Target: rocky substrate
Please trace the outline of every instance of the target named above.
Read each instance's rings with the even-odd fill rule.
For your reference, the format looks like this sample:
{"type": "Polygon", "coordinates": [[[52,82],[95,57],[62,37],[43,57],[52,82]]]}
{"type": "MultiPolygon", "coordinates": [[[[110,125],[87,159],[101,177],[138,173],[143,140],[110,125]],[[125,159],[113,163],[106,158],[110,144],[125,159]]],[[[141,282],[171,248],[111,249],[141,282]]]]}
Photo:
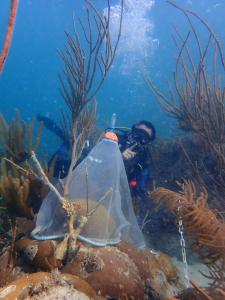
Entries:
{"type": "MultiPolygon", "coordinates": [[[[16,299],[9,296],[13,293],[24,290],[23,299],[53,299],[52,296],[55,293],[63,299],[88,299],[78,293],[83,293],[92,299],[157,299],[166,299],[169,297],[177,295],[183,288],[182,280],[179,271],[173,264],[170,257],[160,252],[156,252],[148,250],[140,250],[125,242],[121,242],[117,247],[111,246],[96,248],[81,244],[79,251],[72,261],[66,263],[56,260],[54,256],[54,252],[56,245],[56,241],[35,241],[24,236],[15,243],[15,250],[17,254],[15,265],[7,275],[1,267],[0,275],[3,288],[0,292],[0,300],[2,295],[8,291],[8,298],[1,299],[16,299]],[[89,292],[80,288],[82,286],[78,279],[86,284],[85,287],[89,292]],[[24,285],[23,290],[20,284],[24,285]]],[[[6,249],[4,253],[0,258],[0,265],[6,267],[9,259],[10,249],[6,249]]]]}

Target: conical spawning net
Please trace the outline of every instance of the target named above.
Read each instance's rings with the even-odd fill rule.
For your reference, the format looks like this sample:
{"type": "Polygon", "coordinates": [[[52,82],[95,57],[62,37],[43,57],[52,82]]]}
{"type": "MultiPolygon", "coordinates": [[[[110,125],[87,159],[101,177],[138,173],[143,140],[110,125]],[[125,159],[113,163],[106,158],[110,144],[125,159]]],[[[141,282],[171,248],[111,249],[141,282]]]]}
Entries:
{"type": "MultiPolygon", "coordinates": [[[[108,139],[104,139],[96,145],[85,159],[74,169],[68,186],[69,194],[68,201],[75,201],[80,207],[79,214],[85,215],[97,206],[97,208],[88,220],[81,233],[78,239],[88,242],[93,245],[100,246],[116,244],[121,240],[129,241],[138,247],[144,247],[144,237],[138,226],[134,212],[128,183],[122,157],[117,143],[108,139]]],[[[37,239],[49,239],[62,238],[67,231],[66,213],[56,196],[51,192],[49,192],[42,204],[37,217],[36,226],[31,235],[37,239]]],[[[61,192],[59,185],[57,185],[57,189],[61,192]]]]}

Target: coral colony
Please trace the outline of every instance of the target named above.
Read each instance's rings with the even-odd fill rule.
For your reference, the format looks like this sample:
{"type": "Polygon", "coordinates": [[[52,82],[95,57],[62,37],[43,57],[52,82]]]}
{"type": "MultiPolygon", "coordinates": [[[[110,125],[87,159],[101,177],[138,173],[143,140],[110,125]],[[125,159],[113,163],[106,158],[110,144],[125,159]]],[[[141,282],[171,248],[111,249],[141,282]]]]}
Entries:
{"type": "MultiPolygon", "coordinates": [[[[116,38],[111,39],[110,22],[110,2],[102,15],[90,1],[86,1],[86,16],[84,21],[79,20],[72,33],[66,32],[66,42],[64,50],[58,52],[64,65],[60,78],[61,93],[67,109],[62,113],[61,127],[71,147],[71,162],[67,177],[56,184],[53,179],[54,169],[54,159],[49,165],[41,154],[41,137],[43,125],[40,121],[36,126],[34,119],[27,123],[22,120],[18,111],[10,123],[0,113],[0,156],[1,160],[0,173],[0,285],[0,299],[55,299],[57,294],[57,299],[117,299],[126,300],[159,299],[163,300],[188,299],[225,299],[225,227],[223,206],[225,187],[225,95],[223,83],[225,66],[224,53],[217,36],[205,21],[193,11],[185,9],[170,1],[168,3],[182,13],[189,26],[188,34],[184,37],[175,26],[174,40],[178,52],[173,80],[175,86],[170,91],[169,96],[165,95],[153,85],[151,78],[145,78],[148,86],[164,109],[175,117],[184,133],[183,140],[158,141],[151,149],[156,167],[152,169],[153,180],[151,189],[148,194],[149,199],[163,216],[161,222],[177,223],[180,235],[176,232],[176,237],[181,246],[183,264],[180,271],[170,256],[157,249],[148,248],[140,249],[130,242],[123,240],[101,246],[96,246],[77,238],[86,232],[100,232],[102,222],[107,218],[112,236],[115,232],[117,220],[113,218],[113,212],[108,209],[104,201],[115,192],[111,186],[95,202],[90,197],[91,186],[88,170],[84,173],[86,184],[85,197],[77,200],[70,196],[70,187],[73,179],[79,186],[79,176],[74,179],[73,175],[87,140],[93,133],[96,120],[96,109],[95,96],[103,85],[113,63],[121,36],[124,8],[124,1],[120,0],[116,38]],[[37,214],[40,221],[45,216],[40,209],[46,199],[46,194],[56,198],[56,204],[52,208],[51,216],[65,221],[65,232],[62,237],[36,239],[31,237],[40,229],[36,224],[37,214]],[[194,280],[189,272],[188,255],[189,251],[196,254],[206,270],[203,274],[208,281],[206,286],[194,280]],[[208,35],[208,44],[202,44],[201,37],[196,28],[196,22],[200,23],[208,35]],[[201,165],[201,159],[204,155],[207,159],[206,163],[201,165]],[[58,210],[62,214],[54,215],[58,210]]],[[[6,34],[0,58],[0,73],[7,67],[6,60],[12,38],[19,1],[12,0],[6,34]]],[[[153,242],[154,238],[146,230],[153,227],[154,218],[147,219],[147,214],[142,227],[148,246],[148,239],[153,242]]],[[[158,235],[156,243],[163,237],[158,235]]],[[[123,212],[123,206],[118,208],[123,212]]]]}

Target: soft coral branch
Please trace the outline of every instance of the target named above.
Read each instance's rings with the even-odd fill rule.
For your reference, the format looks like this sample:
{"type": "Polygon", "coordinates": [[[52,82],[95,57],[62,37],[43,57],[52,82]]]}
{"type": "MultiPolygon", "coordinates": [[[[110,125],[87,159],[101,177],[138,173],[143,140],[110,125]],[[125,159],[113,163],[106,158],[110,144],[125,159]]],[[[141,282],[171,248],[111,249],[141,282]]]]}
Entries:
{"type": "Polygon", "coordinates": [[[10,47],[15,24],[17,12],[18,8],[19,0],[12,0],[11,3],[10,13],[8,25],[6,34],[2,51],[0,58],[0,73],[2,72],[10,47]]]}

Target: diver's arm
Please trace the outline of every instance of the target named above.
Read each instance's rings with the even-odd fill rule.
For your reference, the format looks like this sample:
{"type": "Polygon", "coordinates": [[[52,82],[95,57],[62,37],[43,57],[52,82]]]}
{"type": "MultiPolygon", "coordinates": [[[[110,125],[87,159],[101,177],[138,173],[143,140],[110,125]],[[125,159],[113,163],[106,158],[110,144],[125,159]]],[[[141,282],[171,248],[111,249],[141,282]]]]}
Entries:
{"type": "Polygon", "coordinates": [[[134,158],[136,154],[136,152],[132,151],[136,146],[137,145],[132,145],[132,146],[128,148],[122,152],[122,156],[124,160],[129,160],[134,158]]]}

